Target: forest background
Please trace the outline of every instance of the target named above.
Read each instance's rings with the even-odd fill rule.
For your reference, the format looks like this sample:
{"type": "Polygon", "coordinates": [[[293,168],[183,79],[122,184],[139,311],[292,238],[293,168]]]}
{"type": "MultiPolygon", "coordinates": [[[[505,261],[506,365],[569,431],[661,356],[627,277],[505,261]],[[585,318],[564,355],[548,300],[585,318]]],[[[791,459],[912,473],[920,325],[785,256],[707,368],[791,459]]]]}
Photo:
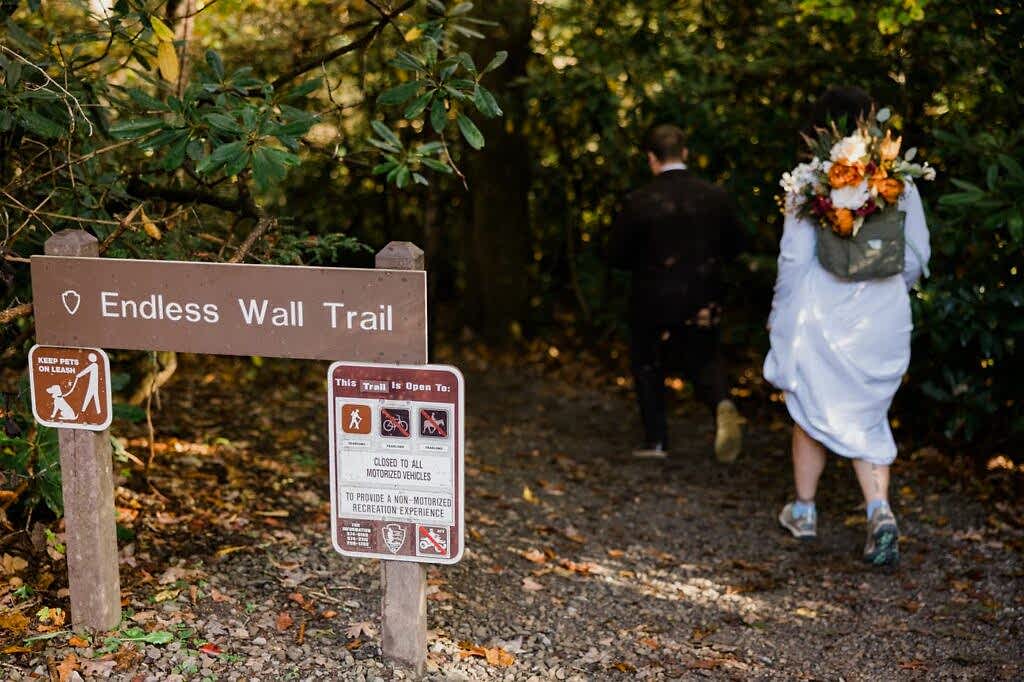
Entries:
{"type": "MultiPolygon", "coordinates": [[[[1024,170],[1021,165],[1024,13],[1012,2],[792,0],[738,1],[491,0],[487,2],[162,0],[2,0],[0,7],[0,223],[3,239],[1,320],[4,367],[22,369],[33,338],[28,260],[57,229],[84,228],[96,234],[107,257],[369,266],[374,252],[391,240],[411,240],[427,251],[433,340],[540,351],[553,362],[589,362],[625,377],[624,322],[627,280],[608,266],[606,239],[617,201],[648,173],[636,145],[649,124],[674,121],[688,133],[691,167],[731,191],[749,236],[749,249],[734,271],[725,329],[739,397],[750,412],[771,403],[771,390],[759,380],[781,220],[776,205],[779,175],[798,161],[800,131],[815,97],[831,85],[860,85],[895,112],[894,125],[940,175],[923,189],[932,235],[931,275],[912,295],[916,322],[912,366],[893,413],[899,439],[1016,466],[1024,429],[1021,395],[1024,281],[1024,170]]],[[[11,482],[32,481],[32,499],[60,509],[54,432],[35,428],[15,391],[6,398],[0,467],[11,482]]],[[[174,367],[167,354],[129,365],[126,353],[118,381],[129,394],[153,387],[148,367],[174,367]]]]}

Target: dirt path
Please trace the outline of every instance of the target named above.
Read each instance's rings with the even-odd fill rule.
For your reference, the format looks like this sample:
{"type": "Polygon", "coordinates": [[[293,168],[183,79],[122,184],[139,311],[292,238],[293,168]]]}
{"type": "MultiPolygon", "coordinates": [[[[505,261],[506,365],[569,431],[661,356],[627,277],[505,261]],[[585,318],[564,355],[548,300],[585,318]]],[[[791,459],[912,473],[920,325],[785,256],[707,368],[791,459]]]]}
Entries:
{"type": "MultiPolygon", "coordinates": [[[[677,449],[669,463],[633,461],[628,455],[636,419],[627,393],[566,385],[522,368],[468,373],[467,524],[470,551],[457,567],[429,570],[430,680],[608,679],[1021,679],[1024,675],[1024,608],[1020,518],[982,506],[931,474],[925,457],[895,467],[894,504],[904,535],[904,562],[896,573],[875,573],[858,562],[865,529],[851,469],[831,462],[819,497],[821,541],[801,546],[778,531],[773,517],[789,492],[785,432],[753,425],[744,457],[734,466],[717,465],[710,454],[711,426],[701,409],[682,404],[671,422],[677,449]],[[505,651],[515,660],[507,667],[463,654],[475,646],[505,651]]],[[[153,482],[165,501],[134,478],[119,490],[119,505],[139,515],[125,522],[135,537],[125,546],[122,570],[129,625],[171,636],[167,643],[70,645],[58,636],[3,662],[9,680],[43,679],[72,653],[84,679],[177,680],[391,679],[404,677],[381,662],[378,644],[379,574],[375,562],[342,559],[329,548],[326,468],[323,442],[322,367],[308,363],[271,363],[260,371],[243,361],[187,359],[160,415],[161,467],[153,482]]],[[[128,449],[143,456],[138,439],[128,449]]]]}

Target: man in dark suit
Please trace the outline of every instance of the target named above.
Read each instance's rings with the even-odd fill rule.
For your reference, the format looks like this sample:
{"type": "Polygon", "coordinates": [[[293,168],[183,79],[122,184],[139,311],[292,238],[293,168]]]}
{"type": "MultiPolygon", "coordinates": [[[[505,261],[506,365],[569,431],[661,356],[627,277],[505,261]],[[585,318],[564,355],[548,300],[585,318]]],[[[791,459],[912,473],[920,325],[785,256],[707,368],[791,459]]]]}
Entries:
{"type": "Polygon", "coordinates": [[[664,385],[667,360],[694,384],[696,397],[709,406],[716,418],[715,454],[721,462],[735,461],[742,447],[742,419],[728,395],[728,388],[719,351],[719,323],[722,295],[722,267],[739,255],[742,234],[731,200],[724,190],[695,176],[684,164],[687,155],[683,131],[674,125],[657,125],[647,135],[643,148],[654,180],[628,195],[613,224],[611,247],[612,264],[632,272],[633,285],[630,305],[631,361],[638,402],[645,432],[645,444],[633,453],[639,457],[666,457],[668,444],[664,385]]]}

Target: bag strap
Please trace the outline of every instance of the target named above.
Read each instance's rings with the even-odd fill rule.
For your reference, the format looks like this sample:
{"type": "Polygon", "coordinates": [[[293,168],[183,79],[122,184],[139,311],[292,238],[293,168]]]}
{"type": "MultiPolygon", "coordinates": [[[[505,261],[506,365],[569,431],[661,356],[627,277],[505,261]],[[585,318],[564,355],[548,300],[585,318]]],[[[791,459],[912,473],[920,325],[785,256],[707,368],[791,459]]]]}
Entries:
{"type": "Polygon", "coordinates": [[[926,262],[922,257],[920,252],[910,239],[906,237],[905,242],[917,258],[922,269],[922,274],[925,279],[930,278],[930,271],[926,262]]]}

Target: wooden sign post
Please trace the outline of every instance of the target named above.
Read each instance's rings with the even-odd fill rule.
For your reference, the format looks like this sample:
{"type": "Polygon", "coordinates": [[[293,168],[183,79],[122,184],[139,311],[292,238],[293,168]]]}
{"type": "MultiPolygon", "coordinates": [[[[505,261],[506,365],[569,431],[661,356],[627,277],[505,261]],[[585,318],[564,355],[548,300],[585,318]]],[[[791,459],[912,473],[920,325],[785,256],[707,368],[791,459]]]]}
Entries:
{"type": "MultiPolygon", "coordinates": [[[[38,343],[50,346],[72,346],[86,352],[87,366],[97,362],[102,348],[115,348],[395,363],[422,365],[427,362],[427,308],[423,250],[408,242],[392,242],[376,255],[375,270],[359,269],[99,259],[97,240],[83,230],[64,230],[45,242],[45,255],[32,257],[33,305],[38,343]]],[[[72,619],[74,626],[110,630],[120,623],[120,596],[110,435],[103,421],[91,425],[103,431],[59,428],[72,619]]],[[[383,561],[382,649],[384,656],[421,674],[426,663],[426,576],[422,563],[383,561]]],[[[459,559],[451,549],[450,531],[429,524],[422,528],[437,549],[435,559],[459,559]]],[[[442,430],[440,414],[424,409],[433,428],[442,430]]],[[[59,412],[56,395],[47,404],[59,412]]],[[[71,423],[71,406],[61,418],[71,423]]]]}
{"type": "MultiPolygon", "coordinates": [[[[72,622],[75,629],[112,630],[120,623],[120,591],[111,444],[109,430],[96,431],[61,427],[58,431],[66,536],[65,540],[72,622]]],[[[98,257],[98,241],[86,232],[79,230],[64,230],[55,234],[45,242],[44,248],[46,255],[63,256],[98,257]]]]}
{"type": "MultiPolygon", "coordinates": [[[[422,563],[383,560],[382,565],[382,652],[385,657],[422,675],[425,667],[427,646],[426,637],[427,626],[426,609],[426,570],[422,563]]],[[[410,242],[391,242],[375,256],[375,267],[399,270],[425,270],[424,252],[410,242]]],[[[422,359],[417,362],[424,364],[428,361],[424,347],[422,359]]],[[[410,353],[417,349],[409,348],[410,353]]]]}

